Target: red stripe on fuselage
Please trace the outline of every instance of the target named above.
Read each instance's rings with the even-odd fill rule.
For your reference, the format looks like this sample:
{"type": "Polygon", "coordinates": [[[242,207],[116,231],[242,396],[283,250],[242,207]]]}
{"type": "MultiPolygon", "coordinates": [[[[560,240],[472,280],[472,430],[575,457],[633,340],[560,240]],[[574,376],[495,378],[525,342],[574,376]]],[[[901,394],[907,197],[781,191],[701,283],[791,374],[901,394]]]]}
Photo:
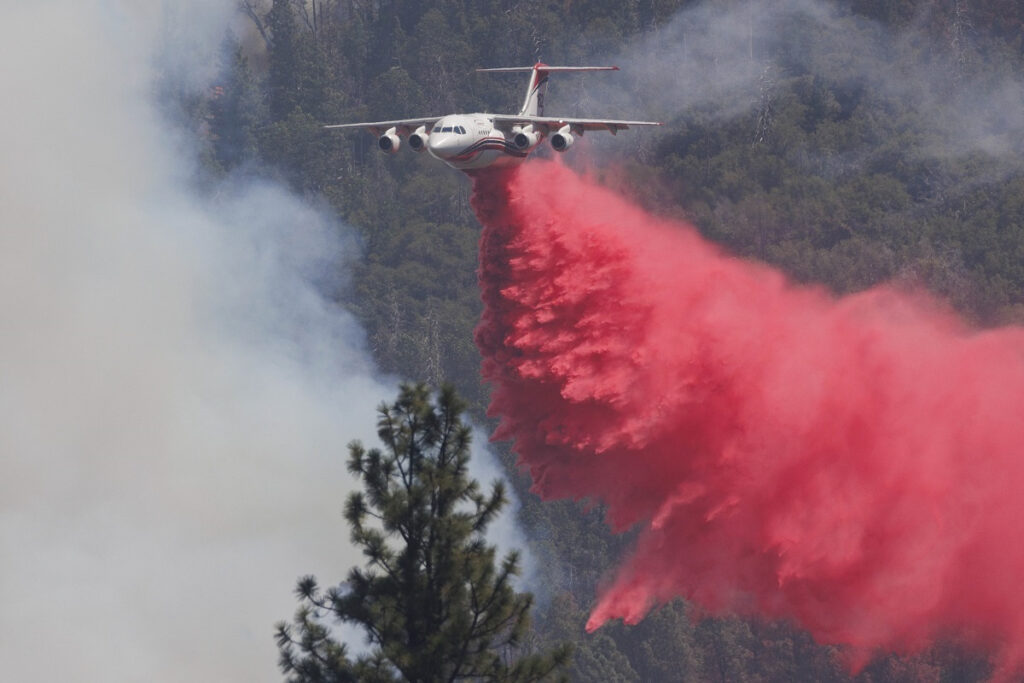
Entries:
{"type": "Polygon", "coordinates": [[[522,157],[527,156],[527,153],[514,148],[511,143],[502,137],[494,137],[492,136],[479,140],[457,154],[447,159],[449,160],[459,162],[469,161],[477,156],[485,150],[498,150],[511,156],[522,157]]]}

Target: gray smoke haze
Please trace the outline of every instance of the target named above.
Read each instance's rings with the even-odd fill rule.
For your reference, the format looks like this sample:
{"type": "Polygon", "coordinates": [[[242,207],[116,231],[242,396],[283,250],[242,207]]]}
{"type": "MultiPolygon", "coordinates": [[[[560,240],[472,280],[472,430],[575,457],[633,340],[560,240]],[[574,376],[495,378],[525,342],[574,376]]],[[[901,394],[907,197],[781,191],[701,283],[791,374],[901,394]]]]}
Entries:
{"type": "MultiPolygon", "coordinates": [[[[622,73],[576,80],[562,79],[552,82],[550,113],[662,120],[673,125],[663,130],[666,135],[689,121],[722,121],[756,112],[766,88],[775,96],[770,84],[808,72],[827,82],[868,93],[864,101],[881,111],[895,112],[915,127],[920,153],[937,158],[960,157],[978,152],[1018,169],[1024,131],[1024,76],[992,67],[988,51],[995,49],[972,23],[969,2],[959,25],[950,13],[941,15],[939,4],[928,6],[915,22],[897,32],[836,4],[811,0],[753,0],[734,2],[702,2],[684,10],[619,53],[596,52],[589,61],[618,64],[622,73]]],[[[600,146],[620,150],[622,145],[642,148],[654,137],[641,130],[600,146]]]]}
{"type": "MultiPolygon", "coordinates": [[[[0,660],[5,680],[134,681],[278,680],[272,625],[296,608],[291,590],[298,575],[315,572],[325,584],[337,580],[362,559],[349,544],[341,506],[353,483],[345,471],[346,443],[354,437],[375,445],[375,406],[395,396],[395,382],[375,380],[359,328],[350,316],[324,300],[314,283],[330,276],[353,252],[340,227],[316,209],[273,184],[235,180],[204,199],[189,189],[194,168],[188,137],[167,126],[154,102],[158,78],[173,78],[179,87],[199,89],[210,83],[212,57],[232,17],[233,2],[132,3],[101,0],[8,3],[0,8],[0,41],[5,67],[0,73],[0,548],[0,660]]],[[[507,548],[522,541],[507,520],[499,530],[507,548]]],[[[476,461],[485,439],[477,437],[476,461]]]]}

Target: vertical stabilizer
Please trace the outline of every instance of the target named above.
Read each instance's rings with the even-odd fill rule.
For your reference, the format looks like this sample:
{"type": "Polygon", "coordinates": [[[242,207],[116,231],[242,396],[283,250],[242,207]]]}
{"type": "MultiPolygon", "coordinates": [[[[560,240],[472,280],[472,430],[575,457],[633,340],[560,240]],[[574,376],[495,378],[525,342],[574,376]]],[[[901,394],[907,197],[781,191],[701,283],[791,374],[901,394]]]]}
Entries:
{"type": "Polygon", "coordinates": [[[530,81],[520,114],[530,116],[542,116],[544,107],[544,99],[549,77],[549,72],[544,69],[545,64],[539,62],[532,68],[530,81]]]}

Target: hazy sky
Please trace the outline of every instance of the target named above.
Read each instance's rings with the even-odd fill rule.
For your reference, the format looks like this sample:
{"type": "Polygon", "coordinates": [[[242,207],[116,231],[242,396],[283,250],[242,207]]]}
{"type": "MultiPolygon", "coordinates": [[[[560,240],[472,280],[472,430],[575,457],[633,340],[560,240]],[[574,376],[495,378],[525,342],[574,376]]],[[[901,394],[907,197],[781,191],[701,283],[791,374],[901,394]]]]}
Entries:
{"type": "Polygon", "coordinates": [[[364,349],[362,332],[350,316],[325,302],[310,283],[353,253],[342,228],[276,185],[230,181],[203,200],[187,186],[193,168],[188,139],[166,125],[153,103],[156,55],[161,69],[200,89],[209,77],[212,51],[220,43],[234,3],[187,0],[167,8],[124,0],[49,0],[0,4],[0,43],[5,65],[0,75],[0,501],[0,663],[9,681],[278,681],[272,623],[294,613],[294,579],[307,572],[335,582],[358,560],[340,511],[352,483],[345,471],[346,443],[353,438],[374,441],[375,406],[396,393],[396,381],[378,382],[364,349]]]}

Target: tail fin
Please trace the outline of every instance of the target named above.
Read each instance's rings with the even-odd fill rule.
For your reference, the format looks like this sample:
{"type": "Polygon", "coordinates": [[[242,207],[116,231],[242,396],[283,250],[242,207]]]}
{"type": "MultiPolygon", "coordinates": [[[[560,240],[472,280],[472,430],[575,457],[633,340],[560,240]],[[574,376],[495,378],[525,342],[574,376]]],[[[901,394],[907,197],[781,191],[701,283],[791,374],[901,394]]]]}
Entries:
{"type": "Polygon", "coordinates": [[[530,81],[522,107],[518,115],[531,116],[543,116],[544,100],[549,74],[553,72],[573,72],[619,70],[617,66],[585,66],[579,67],[549,66],[539,62],[531,67],[513,67],[478,69],[477,72],[531,72],[530,81]]]}
{"type": "Polygon", "coordinates": [[[519,113],[520,115],[537,116],[543,116],[544,100],[549,77],[549,71],[541,68],[544,66],[540,61],[533,67],[530,81],[522,107],[519,113]]]}

